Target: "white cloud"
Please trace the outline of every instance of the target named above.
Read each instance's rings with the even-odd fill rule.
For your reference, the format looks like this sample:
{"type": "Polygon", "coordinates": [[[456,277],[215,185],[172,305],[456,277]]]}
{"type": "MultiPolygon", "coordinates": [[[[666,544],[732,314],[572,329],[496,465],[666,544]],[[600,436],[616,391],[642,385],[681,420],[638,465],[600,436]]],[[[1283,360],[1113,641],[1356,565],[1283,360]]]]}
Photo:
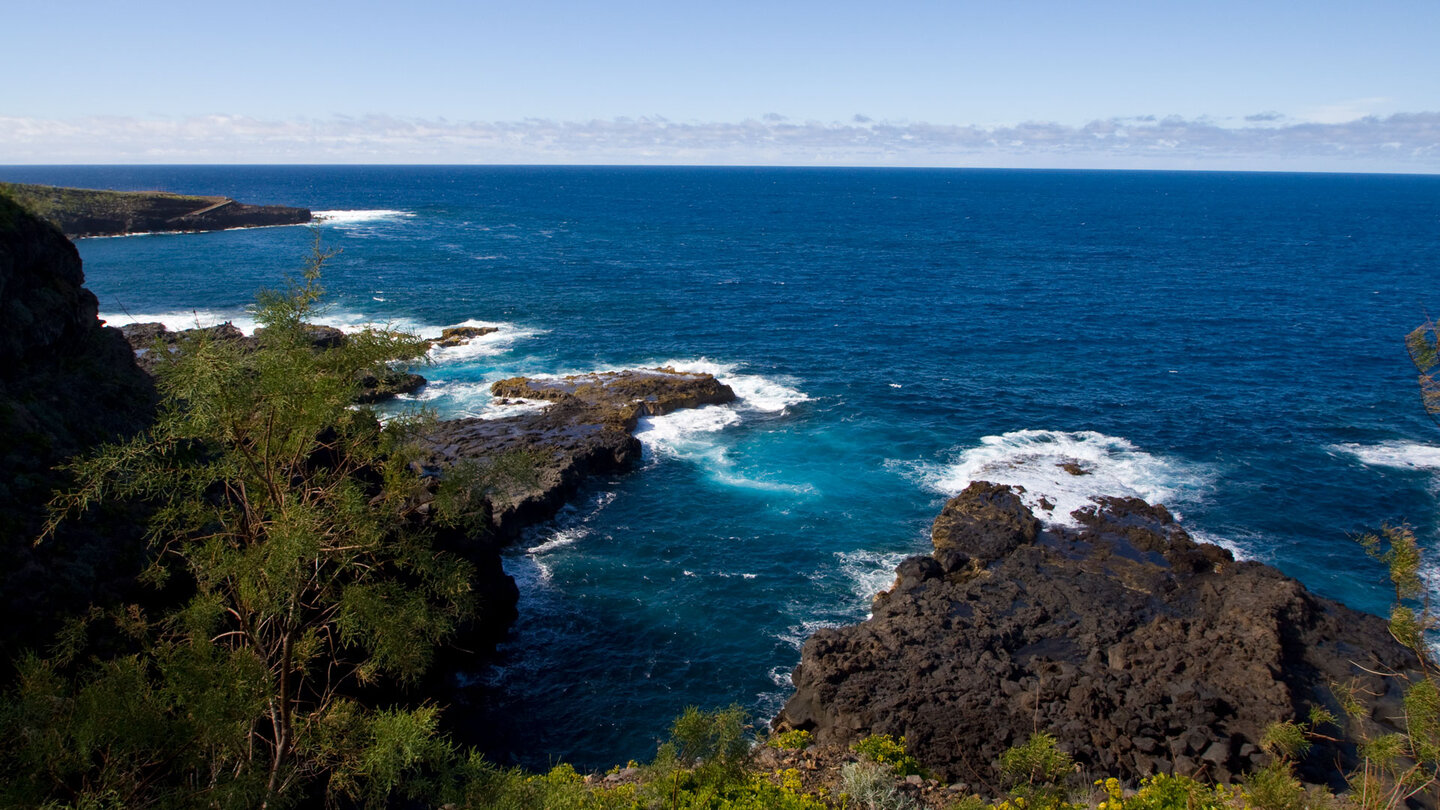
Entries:
{"type": "Polygon", "coordinates": [[[413,119],[378,115],[271,121],[236,115],[211,115],[183,119],[111,117],[59,120],[0,116],[0,163],[566,163],[866,165],[1322,170],[1440,172],[1440,113],[1428,112],[1365,117],[1330,123],[1291,119],[1274,112],[1250,116],[1239,126],[1223,126],[1209,119],[1144,116],[1097,120],[1078,127],[1037,120],[1003,127],[878,121],[858,115],[845,122],[795,121],[776,114],[738,122],[676,122],[659,117],[621,118],[579,122],[542,119],[502,122],[413,119]]]}
{"type": "Polygon", "coordinates": [[[1384,97],[1371,97],[1369,98],[1351,99],[1309,108],[1300,113],[1299,118],[1304,121],[1323,124],[1339,124],[1374,115],[1387,105],[1391,103],[1391,99],[1384,97]]]}

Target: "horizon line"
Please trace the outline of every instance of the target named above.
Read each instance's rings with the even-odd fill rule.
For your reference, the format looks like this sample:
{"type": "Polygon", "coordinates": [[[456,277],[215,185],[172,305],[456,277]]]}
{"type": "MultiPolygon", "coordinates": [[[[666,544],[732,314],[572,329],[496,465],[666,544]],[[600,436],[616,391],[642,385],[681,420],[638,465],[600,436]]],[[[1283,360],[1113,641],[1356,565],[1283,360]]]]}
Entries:
{"type": "Polygon", "coordinates": [[[1440,169],[1428,171],[1379,169],[1359,171],[1334,169],[1177,168],[1030,166],[991,166],[831,164],[824,165],[789,163],[533,163],[509,162],[484,163],[420,162],[369,163],[357,162],[288,162],[272,163],[250,162],[221,163],[185,162],[175,163],[0,163],[0,169],[147,168],[518,168],[661,169],[788,169],[812,171],[883,171],[904,172],[919,171],[1073,173],[1251,174],[1389,176],[1440,177],[1440,169]]]}

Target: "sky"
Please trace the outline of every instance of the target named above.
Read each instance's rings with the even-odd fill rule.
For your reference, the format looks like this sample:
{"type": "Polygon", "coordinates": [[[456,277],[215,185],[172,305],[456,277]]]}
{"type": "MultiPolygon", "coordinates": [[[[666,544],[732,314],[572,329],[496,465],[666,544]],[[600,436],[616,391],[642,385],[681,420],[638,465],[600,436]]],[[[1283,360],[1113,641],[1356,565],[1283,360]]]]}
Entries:
{"type": "Polygon", "coordinates": [[[101,2],[5,2],[0,90],[0,164],[93,163],[547,163],[840,165],[1440,172],[1440,2],[1229,2],[843,1],[504,2],[260,0],[245,3],[101,2]]]}

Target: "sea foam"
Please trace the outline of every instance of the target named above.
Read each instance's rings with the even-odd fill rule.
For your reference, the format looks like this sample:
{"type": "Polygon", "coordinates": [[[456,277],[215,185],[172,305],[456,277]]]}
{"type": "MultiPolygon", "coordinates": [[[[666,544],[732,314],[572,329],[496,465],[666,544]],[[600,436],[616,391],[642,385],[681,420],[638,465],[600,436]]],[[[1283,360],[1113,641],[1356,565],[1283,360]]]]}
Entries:
{"type": "MultiPolygon", "coordinates": [[[[369,314],[336,308],[318,309],[306,318],[309,323],[337,328],[346,333],[353,333],[368,329],[405,332],[425,339],[438,340],[444,329],[455,327],[490,327],[497,330],[455,346],[437,346],[430,350],[429,359],[437,365],[454,365],[501,354],[511,349],[516,342],[542,334],[546,331],[507,322],[469,319],[453,324],[438,325],[411,318],[395,318],[380,320],[369,314]]],[[[178,310],[152,313],[106,312],[98,316],[112,326],[157,322],[173,332],[202,327],[210,327],[229,322],[247,335],[253,334],[258,325],[253,311],[247,308],[178,310]]]]}
{"type": "Polygon", "coordinates": [[[760,375],[736,373],[740,365],[719,363],[702,358],[698,360],[666,360],[652,365],[682,372],[711,374],[736,392],[737,400],[725,405],[712,405],[642,418],[635,434],[649,459],[665,456],[684,458],[700,465],[720,484],[741,489],[796,495],[813,494],[814,490],[810,485],[772,480],[763,473],[743,469],[735,463],[728,451],[718,440],[718,433],[753,416],[782,414],[791,406],[808,400],[809,396],[785,380],[760,375]]]}
{"type": "Polygon", "coordinates": [[[161,323],[170,331],[180,331],[197,328],[208,328],[229,322],[246,334],[252,334],[257,325],[252,312],[244,309],[221,310],[211,309],[195,309],[169,311],[153,313],[101,312],[98,317],[108,325],[118,327],[143,323],[161,323]]]}
{"type": "Polygon", "coordinates": [[[866,550],[848,552],[835,552],[839,565],[839,569],[849,582],[853,594],[857,601],[867,606],[866,619],[869,615],[868,607],[876,595],[888,589],[894,583],[896,567],[909,555],[904,552],[887,552],[866,550]]]}
{"type": "Polygon", "coordinates": [[[810,400],[809,396],[792,385],[793,381],[787,379],[740,373],[741,364],[716,362],[703,358],[693,360],[669,360],[656,363],[657,367],[671,368],[676,371],[694,373],[709,373],[734,390],[738,400],[734,405],[737,409],[766,413],[780,413],[790,406],[810,400]]]}
{"type": "Polygon", "coordinates": [[[442,327],[422,325],[416,331],[420,336],[430,339],[438,339],[445,328],[462,327],[489,327],[498,330],[455,346],[436,346],[430,350],[429,357],[436,365],[456,365],[502,354],[510,350],[516,342],[544,334],[545,330],[521,326],[513,323],[471,319],[442,327]]]}
{"type": "Polygon", "coordinates": [[[977,480],[1023,487],[1022,499],[1042,520],[1063,525],[1079,525],[1070,514],[1103,496],[1136,497],[1153,504],[1164,504],[1178,515],[1175,507],[1206,489],[1212,476],[1198,465],[1145,452],[1126,439],[1092,431],[1066,432],[1047,430],[1024,430],[983,437],[979,446],[963,450],[949,463],[916,465],[915,472],[923,486],[950,497],[977,480]]]}
{"type": "Polygon", "coordinates": [[[1407,469],[1430,470],[1440,470],[1440,446],[1404,441],[1390,441],[1372,445],[1353,443],[1333,445],[1329,449],[1333,451],[1350,455],[1367,465],[1407,469]]]}
{"type": "Polygon", "coordinates": [[[806,394],[784,380],[758,375],[736,373],[740,365],[719,363],[702,358],[697,360],[667,360],[648,365],[691,373],[708,373],[732,388],[738,399],[733,403],[680,410],[664,415],[643,418],[636,434],[649,451],[688,456],[707,456],[713,461],[722,461],[723,452],[717,454],[711,451],[720,450],[704,439],[704,434],[714,433],[741,422],[745,414],[780,414],[791,406],[810,399],[806,394]]]}
{"type": "Polygon", "coordinates": [[[343,227],[379,221],[403,219],[413,217],[414,213],[409,211],[390,209],[349,209],[347,210],[336,210],[314,211],[312,215],[314,220],[322,224],[343,227]]]}

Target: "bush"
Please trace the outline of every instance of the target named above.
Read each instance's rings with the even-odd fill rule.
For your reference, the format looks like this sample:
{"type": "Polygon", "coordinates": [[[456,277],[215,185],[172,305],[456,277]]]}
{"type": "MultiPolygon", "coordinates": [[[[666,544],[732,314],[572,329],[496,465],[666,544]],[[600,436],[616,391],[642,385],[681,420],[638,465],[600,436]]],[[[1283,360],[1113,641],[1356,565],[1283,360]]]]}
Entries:
{"type": "Polygon", "coordinates": [[[895,772],[889,767],[874,761],[849,762],[842,766],[841,781],[843,793],[855,801],[858,806],[871,810],[908,810],[919,807],[914,800],[900,791],[895,782],[895,772]]]}
{"type": "Polygon", "coordinates": [[[906,739],[902,736],[898,741],[889,734],[876,734],[867,737],[852,745],[851,750],[874,763],[886,766],[896,775],[925,774],[917,760],[906,751],[906,739]]]}
{"type": "Polygon", "coordinates": [[[796,729],[784,732],[772,736],[765,742],[768,747],[785,750],[804,750],[813,744],[813,736],[809,731],[796,729]]]}
{"type": "Polygon", "coordinates": [[[455,753],[439,734],[437,708],[371,708],[349,699],[357,686],[411,684],[422,677],[436,652],[474,612],[471,565],[434,548],[429,533],[401,518],[414,507],[415,476],[407,464],[405,419],[382,427],[371,412],[351,408],[361,371],[424,352],[424,341],[400,333],[369,331],[353,335],[338,347],[316,349],[305,322],[320,298],[319,271],[328,254],[318,249],[303,277],[285,292],[262,294],[256,319],[267,328],[253,349],[202,332],[155,366],[162,401],[156,423],[145,433],[72,461],[73,487],[55,496],[47,531],[100,503],[148,503],[151,563],[141,580],[157,594],[103,616],[93,611],[63,635],[50,660],[31,659],[0,712],[0,805],[114,801],[129,806],[282,806],[306,796],[379,805],[388,795],[411,796],[455,753]],[[125,656],[95,649],[96,631],[124,647],[125,656]]]}

